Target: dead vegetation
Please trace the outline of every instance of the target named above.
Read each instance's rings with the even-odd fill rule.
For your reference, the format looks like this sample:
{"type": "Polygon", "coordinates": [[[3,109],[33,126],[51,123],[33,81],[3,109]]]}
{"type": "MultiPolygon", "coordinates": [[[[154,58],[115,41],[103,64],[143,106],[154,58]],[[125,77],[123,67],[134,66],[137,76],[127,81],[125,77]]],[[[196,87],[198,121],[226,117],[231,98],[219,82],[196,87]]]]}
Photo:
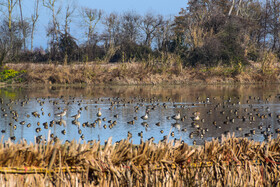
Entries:
{"type": "Polygon", "coordinates": [[[139,145],[135,145],[127,140],[112,144],[110,138],[103,147],[99,142],[85,143],[81,144],[74,142],[62,144],[58,142],[54,144],[49,142],[38,144],[28,144],[25,142],[15,144],[10,141],[1,144],[0,151],[0,183],[9,186],[61,186],[59,185],[74,186],[147,186],[217,186],[275,186],[279,185],[280,144],[280,138],[275,139],[265,143],[256,142],[243,138],[227,137],[223,137],[221,141],[217,140],[210,141],[199,147],[191,147],[184,143],[171,141],[155,144],[149,141],[143,143],[139,145]],[[35,173],[22,175],[4,170],[5,166],[11,169],[28,167],[37,168],[46,168],[35,173]]]}
{"type": "Polygon", "coordinates": [[[265,65],[255,63],[245,67],[241,66],[225,67],[221,66],[213,67],[203,67],[195,68],[187,67],[183,68],[181,63],[174,63],[167,66],[163,64],[137,63],[98,64],[93,63],[65,65],[43,64],[28,63],[24,64],[7,64],[7,67],[18,71],[23,70],[27,70],[24,79],[26,83],[30,84],[34,83],[53,84],[113,84],[121,85],[166,84],[182,84],[205,83],[211,84],[230,83],[278,83],[280,79],[279,74],[279,67],[275,65],[263,66],[265,65]]]}

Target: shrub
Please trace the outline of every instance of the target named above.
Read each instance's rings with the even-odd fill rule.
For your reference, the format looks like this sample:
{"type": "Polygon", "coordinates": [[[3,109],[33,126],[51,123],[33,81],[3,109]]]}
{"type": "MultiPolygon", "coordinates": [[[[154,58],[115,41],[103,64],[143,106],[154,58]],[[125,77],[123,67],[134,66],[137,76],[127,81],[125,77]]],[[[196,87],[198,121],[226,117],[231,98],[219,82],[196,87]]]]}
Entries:
{"type": "MultiPolygon", "coordinates": [[[[17,71],[13,69],[7,69],[5,68],[4,70],[0,72],[0,82],[4,82],[9,80],[10,83],[11,81],[11,80],[27,72],[25,70],[17,71]]],[[[22,82],[23,80],[22,78],[18,78],[14,80],[17,81],[22,82]]]]}

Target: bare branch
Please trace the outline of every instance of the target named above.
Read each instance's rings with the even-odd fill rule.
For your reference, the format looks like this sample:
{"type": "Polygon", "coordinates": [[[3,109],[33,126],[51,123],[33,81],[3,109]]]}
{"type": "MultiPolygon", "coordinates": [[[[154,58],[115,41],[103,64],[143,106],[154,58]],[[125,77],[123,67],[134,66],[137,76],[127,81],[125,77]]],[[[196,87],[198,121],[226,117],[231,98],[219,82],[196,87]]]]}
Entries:
{"type": "Polygon", "coordinates": [[[233,0],[232,3],[232,5],[229,11],[228,16],[231,16],[231,14],[235,5],[235,0],[233,0]]]}
{"type": "Polygon", "coordinates": [[[102,16],[103,12],[101,10],[86,8],[82,8],[82,9],[81,13],[84,21],[87,26],[88,31],[87,33],[87,37],[89,43],[90,39],[90,38],[93,34],[96,26],[100,20],[102,16]]]}
{"type": "Polygon", "coordinates": [[[32,23],[31,32],[31,51],[33,51],[33,44],[34,34],[36,23],[39,17],[39,1],[41,0],[35,0],[34,3],[34,12],[31,16],[32,23]]]}

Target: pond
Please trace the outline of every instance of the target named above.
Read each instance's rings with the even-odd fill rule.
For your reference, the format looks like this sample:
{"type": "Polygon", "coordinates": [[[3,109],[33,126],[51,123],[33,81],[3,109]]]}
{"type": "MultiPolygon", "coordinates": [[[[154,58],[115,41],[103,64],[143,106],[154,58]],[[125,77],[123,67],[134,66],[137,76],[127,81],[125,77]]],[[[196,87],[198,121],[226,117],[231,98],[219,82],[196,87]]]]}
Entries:
{"type": "Polygon", "coordinates": [[[0,88],[0,102],[1,110],[0,133],[6,141],[10,137],[14,142],[24,139],[28,142],[42,141],[50,136],[55,139],[59,139],[64,142],[68,140],[85,141],[100,140],[102,144],[111,136],[114,143],[129,137],[135,145],[152,138],[155,143],[165,139],[183,141],[189,144],[203,144],[205,140],[219,137],[223,134],[234,133],[236,137],[245,137],[259,141],[277,137],[280,129],[280,85],[203,85],[135,86],[36,86],[17,87],[7,86],[0,88]],[[66,115],[62,117],[54,115],[63,111],[67,109],[66,115]],[[80,117],[76,120],[72,116],[76,115],[80,110],[80,117]],[[180,116],[177,120],[173,118],[179,112],[180,116]],[[147,112],[148,118],[143,120],[142,118],[147,112]],[[102,114],[97,116],[99,107],[102,114]]]}

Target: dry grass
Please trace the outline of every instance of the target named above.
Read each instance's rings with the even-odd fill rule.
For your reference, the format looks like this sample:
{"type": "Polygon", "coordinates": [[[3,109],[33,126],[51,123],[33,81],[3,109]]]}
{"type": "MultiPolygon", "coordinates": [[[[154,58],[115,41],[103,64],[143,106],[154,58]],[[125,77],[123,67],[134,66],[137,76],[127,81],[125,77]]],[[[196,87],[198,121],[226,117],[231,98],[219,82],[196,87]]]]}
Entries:
{"type": "Polygon", "coordinates": [[[171,64],[165,64],[153,62],[145,63],[127,63],[105,64],[97,64],[93,63],[68,65],[40,64],[29,63],[21,64],[7,64],[8,67],[17,70],[26,70],[27,72],[25,77],[26,83],[61,84],[74,84],[78,83],[91,84],[116,84],[120,85],[153,84],[181,84],[204,83],[216,84],[223,83],[254,83],[271,82],[275,83],[280,82],[279,72],[279,67],[275,65],[264,73],[262,67],[259,63],[255,63],[250,66],[244,67],[224,67],[220,66],[212,68],[182,68],[182,64],[177,60],[173,59],[171,64]]]}
{"type": "Polygon", "coordinates": [[[176,66],[168,68],[164,67],[161,65],[150,65],[147,63],[132,63],[110,64],[99,64],[89,63],[84,65],[78,64],[68,65],[38,64],[33,64],[28,63],[24,64],[7,64],[8,67],[17,70],[27,70],[26,79],[28,83],[60,84],[73,84],[77,83],[96,84],[155,84],[167,82],[185,81],[189,79],[188,74],[184,73],[178,72],[178,67],[176,66]]]}
{"type": "Polygon", "coordinates": [[[81,144],[74,142],[63,144],[58,143],[32,144],[29,145],[24,142],[16,144],[9,141],[1,145],[0,150],[0,167],[20,167],[29,166],[50,168],[48,169],[58,168],[57,172],[20,175],[16,174],[0,174],[0,183],[9,186],[55,186],[66,185],[81,186],[83,185],[90,186],[196,186],[274,186],[279,185],[279,169],[278,165],[280,161],[280,138],[265,143],[261,143],[233,137],[222,138],[221,142],[214,140],[210,142],[205,142],[204,146],[196,147],[191,147],[186,144],[178,142],[163,142],[156,144],[148,141],[136,146],[127,140],[123,140],[117,144],[112,144],[110,138],[105,146],[101,146],[99,142],[95,142],[92,144],[81,144]],[[83,172],[71,172],[69,169],[62,173],[62,167],[69,167],[81,167],[83,172]],[[199,163],[207,161],[211,162],[212,166],[202,167],[193,167],[192,163],[199,163]],[[258,164],[253,163],[258,160],[258,164]]]}

